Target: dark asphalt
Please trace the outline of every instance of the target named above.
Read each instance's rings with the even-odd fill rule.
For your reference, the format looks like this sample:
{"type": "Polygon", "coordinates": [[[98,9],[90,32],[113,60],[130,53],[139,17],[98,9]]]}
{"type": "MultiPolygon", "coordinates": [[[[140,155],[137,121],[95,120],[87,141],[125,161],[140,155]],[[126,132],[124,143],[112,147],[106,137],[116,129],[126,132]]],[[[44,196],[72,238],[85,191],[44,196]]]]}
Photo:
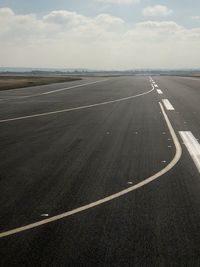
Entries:
{"type": "MultiPolygon", "coordinates": [[[[175,148],[158,102],[163,98],[169,99],[176,111],[166,111],[182,146],[183,152],[181,159],[175,167],[157,180],[126,195],[90,209],[60,220],[0,239],[0,266],[117,266],[182,266],[200,266],[200,175],[187,150],[180,139],[178,132],[184,130],[192,131],[196,138],[200,140],[200,80],[193,78],[152,76],[165,95],[158,95],[156,90],[146,95],[120,102],[58,114],[2,123],[0,123],[0,231],[2,232],[42,220],[45,213],[50,217],[90,203],[113,194],[140,182],[164,168],[174,158],[175,148]]],[[[27,98],[19,98],[19,96],[32,95],[71,86],[94,82],[106,78],[89,78],[69,83],[5,91],[0,92],[0,111],[0,120],[105,102],[143,93],[152,89],[149,77],[124,77],[112,78],[98,83],[44,95],[40,95],[27,98]]]]}

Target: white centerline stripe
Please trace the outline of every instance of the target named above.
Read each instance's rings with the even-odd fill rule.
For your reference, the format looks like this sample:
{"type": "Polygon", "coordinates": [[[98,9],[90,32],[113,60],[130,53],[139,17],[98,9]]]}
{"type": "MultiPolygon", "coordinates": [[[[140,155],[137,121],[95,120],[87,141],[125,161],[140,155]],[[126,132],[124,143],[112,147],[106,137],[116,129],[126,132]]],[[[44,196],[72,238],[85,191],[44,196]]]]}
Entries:
{"type": "Polygon", "coordinates": [[[175,110],[171,103],[170,103],[168,99],[162,99],[162,101],[165,106],[167,110],[175,110]]]}
{"type": "Polygon", "coordinates": [[[192,133],[193,132],[187,131],[179,131],[179,133],[181,137],[193,160],[200,174],[200,145],[197,140],[192,133]]]}
{"type": "Polygon", "coordinates": [[[115,103],[119,102],[124,101],[138,97],[148,94],[155,90],[153,86],[152,85],[152,89],[146,92],[131,96],[118,99],[104,102],[88,105],[71,108],[59,110],[48,112],[41,113],[30,115],[18,117],[11,118],[5,119],[1,119],[0,122],[1,123],[9,122],[14,121],[27,119],[40,117],[45,116],[62,113],[74,111],[90,108],[91,108],[104,105],[115,103]]]}
{"type": "MultiPolygon", "coordinates": [[[[82,84],[78,85],[76,85],[64,88],[53,90],[41,93],[39,93],[31,95],[27,95],[23,96],[13,97],[2,99],[0,99],[0,101],[5,101],[19,99],[34,97],[39,96],[50,94],[63,91],[70,90],[75,88],[87,86],[87,85],[91,85],[107,81],[110,79],[103,79],[105,80],[100,80],[92,82],[82,84]]],[[[34,88],[33,86],[32,88],[34,88]]]]}
{"type": "Polygon", "coordinates": [[[158,89],[157,90],[158,95],[159,94],[163,94],[162,90],[158,89]]]}
{"type": "Polygon", "coordinates": [[[114,199],[118,198],[130,192],[132,192],[139,188],[140,188],[152,182],[168,172],[169,171],[175,166],[180,159],[182,154],[182,149],[176,134],[166,113],[164,109],[162,104],[159,102],[160,107],[166,123],[174,143],[176,150],[175,156],[169,164],[155,174],[136,184],[128,188],[116,193],[96,201],[80,207],[49,218],[30,224],[17,228],[0,233],[0,238],[8,236],[28,230],[43,225],[59,220],[89,209],[110,201],[114,199]]]}

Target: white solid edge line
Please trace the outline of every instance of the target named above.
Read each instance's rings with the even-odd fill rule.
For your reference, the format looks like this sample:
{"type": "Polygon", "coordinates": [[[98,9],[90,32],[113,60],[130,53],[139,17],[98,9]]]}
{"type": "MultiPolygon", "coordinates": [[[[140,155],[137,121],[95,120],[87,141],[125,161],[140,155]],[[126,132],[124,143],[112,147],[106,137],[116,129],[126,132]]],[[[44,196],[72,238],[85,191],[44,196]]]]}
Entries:
{"type": "Polygon", "coordinates": [[[1,119],[0,122],[1,123],[9,122],[14,121],[26,119],[40,117],[45,116],[62,113],[73,111],[90,108],[109,104],[123,101],[127,100],[141,96],[148,94],[153,91],[154,91],[154,87],[152,85],[152,89],[146,92],[142,93],[132,96],[122,98],[114,100],[104,102],[93,104],[88,105],[84,106],[81,106],[73,108],[65,109],[54,111],[49,112],[41,113],[30,115],[18,117],[11,118],[5,119],[1,119]]]}
{"type": "Polygon", "coordinates": [[[179,133],[190,155],[200,174],[200,145],[196,138],[194,136],[191,131],[179,131],[179,133]]]}
{"type": "MultiPolygon", "coordinates": [[[[5,101],[18,99],[29,98],[39,96],[50,94],[62,91],[70,90],[75,88],[82,87],[89,85],[92,85],[98,83],[104,82],[110,80],[108,79],[103,79],[105,80],[100,80],[92,82],[82,84],[78,85],[70,86],[71,87],[62,88],[58,89],[45,92],[41,93],[39,93],[31,95],[20,96],[16,97],[12,97],[4,99],[0,99],[0,101],[5,101]]],[[[22,87],[21,89],[23,89],[22,87]]]]}
{"type": "Polygon", "coordinates": [[[163,104],[164,104],[166,109],[169,110],[176,110],[174,108],[168,99],[162,99],[163,104]]]}
{"type": "Polygon", "coordinates": [[[49,218],[33,223],[20,227],[0,233],[0,238],[2,238],[8,236],[25,231],[31,229],[35,228],[39,226],[43,225],[62,219],[75,214],[89,209],[107,202],[120,197],[126,194],[144,186],[159,178],[161,176],[165,174],[175,166],[181,157],[182,153],[182,149],[177,136],[165,111],[162,104],[159,102],[160,107],[165,120],[167,125],[176,149],[176,152],[174,157],[170,163],[164,168],[155,174],[146,179],[139,183],[121,191],[117,193],[111,195],[104,198],[88,204],[80,207],[49,218]]]}

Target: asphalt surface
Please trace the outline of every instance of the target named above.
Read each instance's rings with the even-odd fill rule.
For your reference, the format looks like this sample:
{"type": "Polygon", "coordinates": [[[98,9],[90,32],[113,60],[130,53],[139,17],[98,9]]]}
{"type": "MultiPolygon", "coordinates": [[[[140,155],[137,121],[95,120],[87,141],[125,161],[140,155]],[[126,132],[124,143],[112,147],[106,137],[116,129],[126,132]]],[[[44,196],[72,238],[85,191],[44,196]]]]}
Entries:
{"type": "Polygon", "coordinates": [[[53,217],[105,198],[140,183],[166,167],[173,159],[176,152],[176,148],[159,104],[164,99],[168,99],[175,109],[170,111],[163,106],[182,147],[182,157],[174,167],[153,181],[124,195],[61,219],[39,225],[33,228],[0,238],[0,266],[154,266],[200,266],[200,174],[178,131],[191,131],[196,138],[200,140],[200,80],[195,78],[177,77],[151,77],[158,87],[153,87],[149,76],[133,77],[101,78],[87,78],[76,82],[4,91],[0,92],[0,229],[1,233],[53,217]],[[156,93],[158,88],[162,90],[163,95],[156,93]]]}

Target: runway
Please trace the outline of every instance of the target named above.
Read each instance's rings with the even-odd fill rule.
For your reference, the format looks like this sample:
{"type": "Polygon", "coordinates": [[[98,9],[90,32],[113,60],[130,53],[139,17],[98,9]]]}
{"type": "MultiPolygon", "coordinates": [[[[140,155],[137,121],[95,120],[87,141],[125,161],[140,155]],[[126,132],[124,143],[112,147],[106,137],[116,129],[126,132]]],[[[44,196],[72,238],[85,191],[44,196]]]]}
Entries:
{"type": "Polygon", "coordinates": [[[131,77],[85,78],[81,81],[4,91],[0,92],[0,141],[1,145],[0,156],[0,201],[1,211],[0,236],[1,266],[175,266],[200,266],[200,147],[199,143],[200,137],[200,82],[199,78],[152,76],[131,77]]]}

